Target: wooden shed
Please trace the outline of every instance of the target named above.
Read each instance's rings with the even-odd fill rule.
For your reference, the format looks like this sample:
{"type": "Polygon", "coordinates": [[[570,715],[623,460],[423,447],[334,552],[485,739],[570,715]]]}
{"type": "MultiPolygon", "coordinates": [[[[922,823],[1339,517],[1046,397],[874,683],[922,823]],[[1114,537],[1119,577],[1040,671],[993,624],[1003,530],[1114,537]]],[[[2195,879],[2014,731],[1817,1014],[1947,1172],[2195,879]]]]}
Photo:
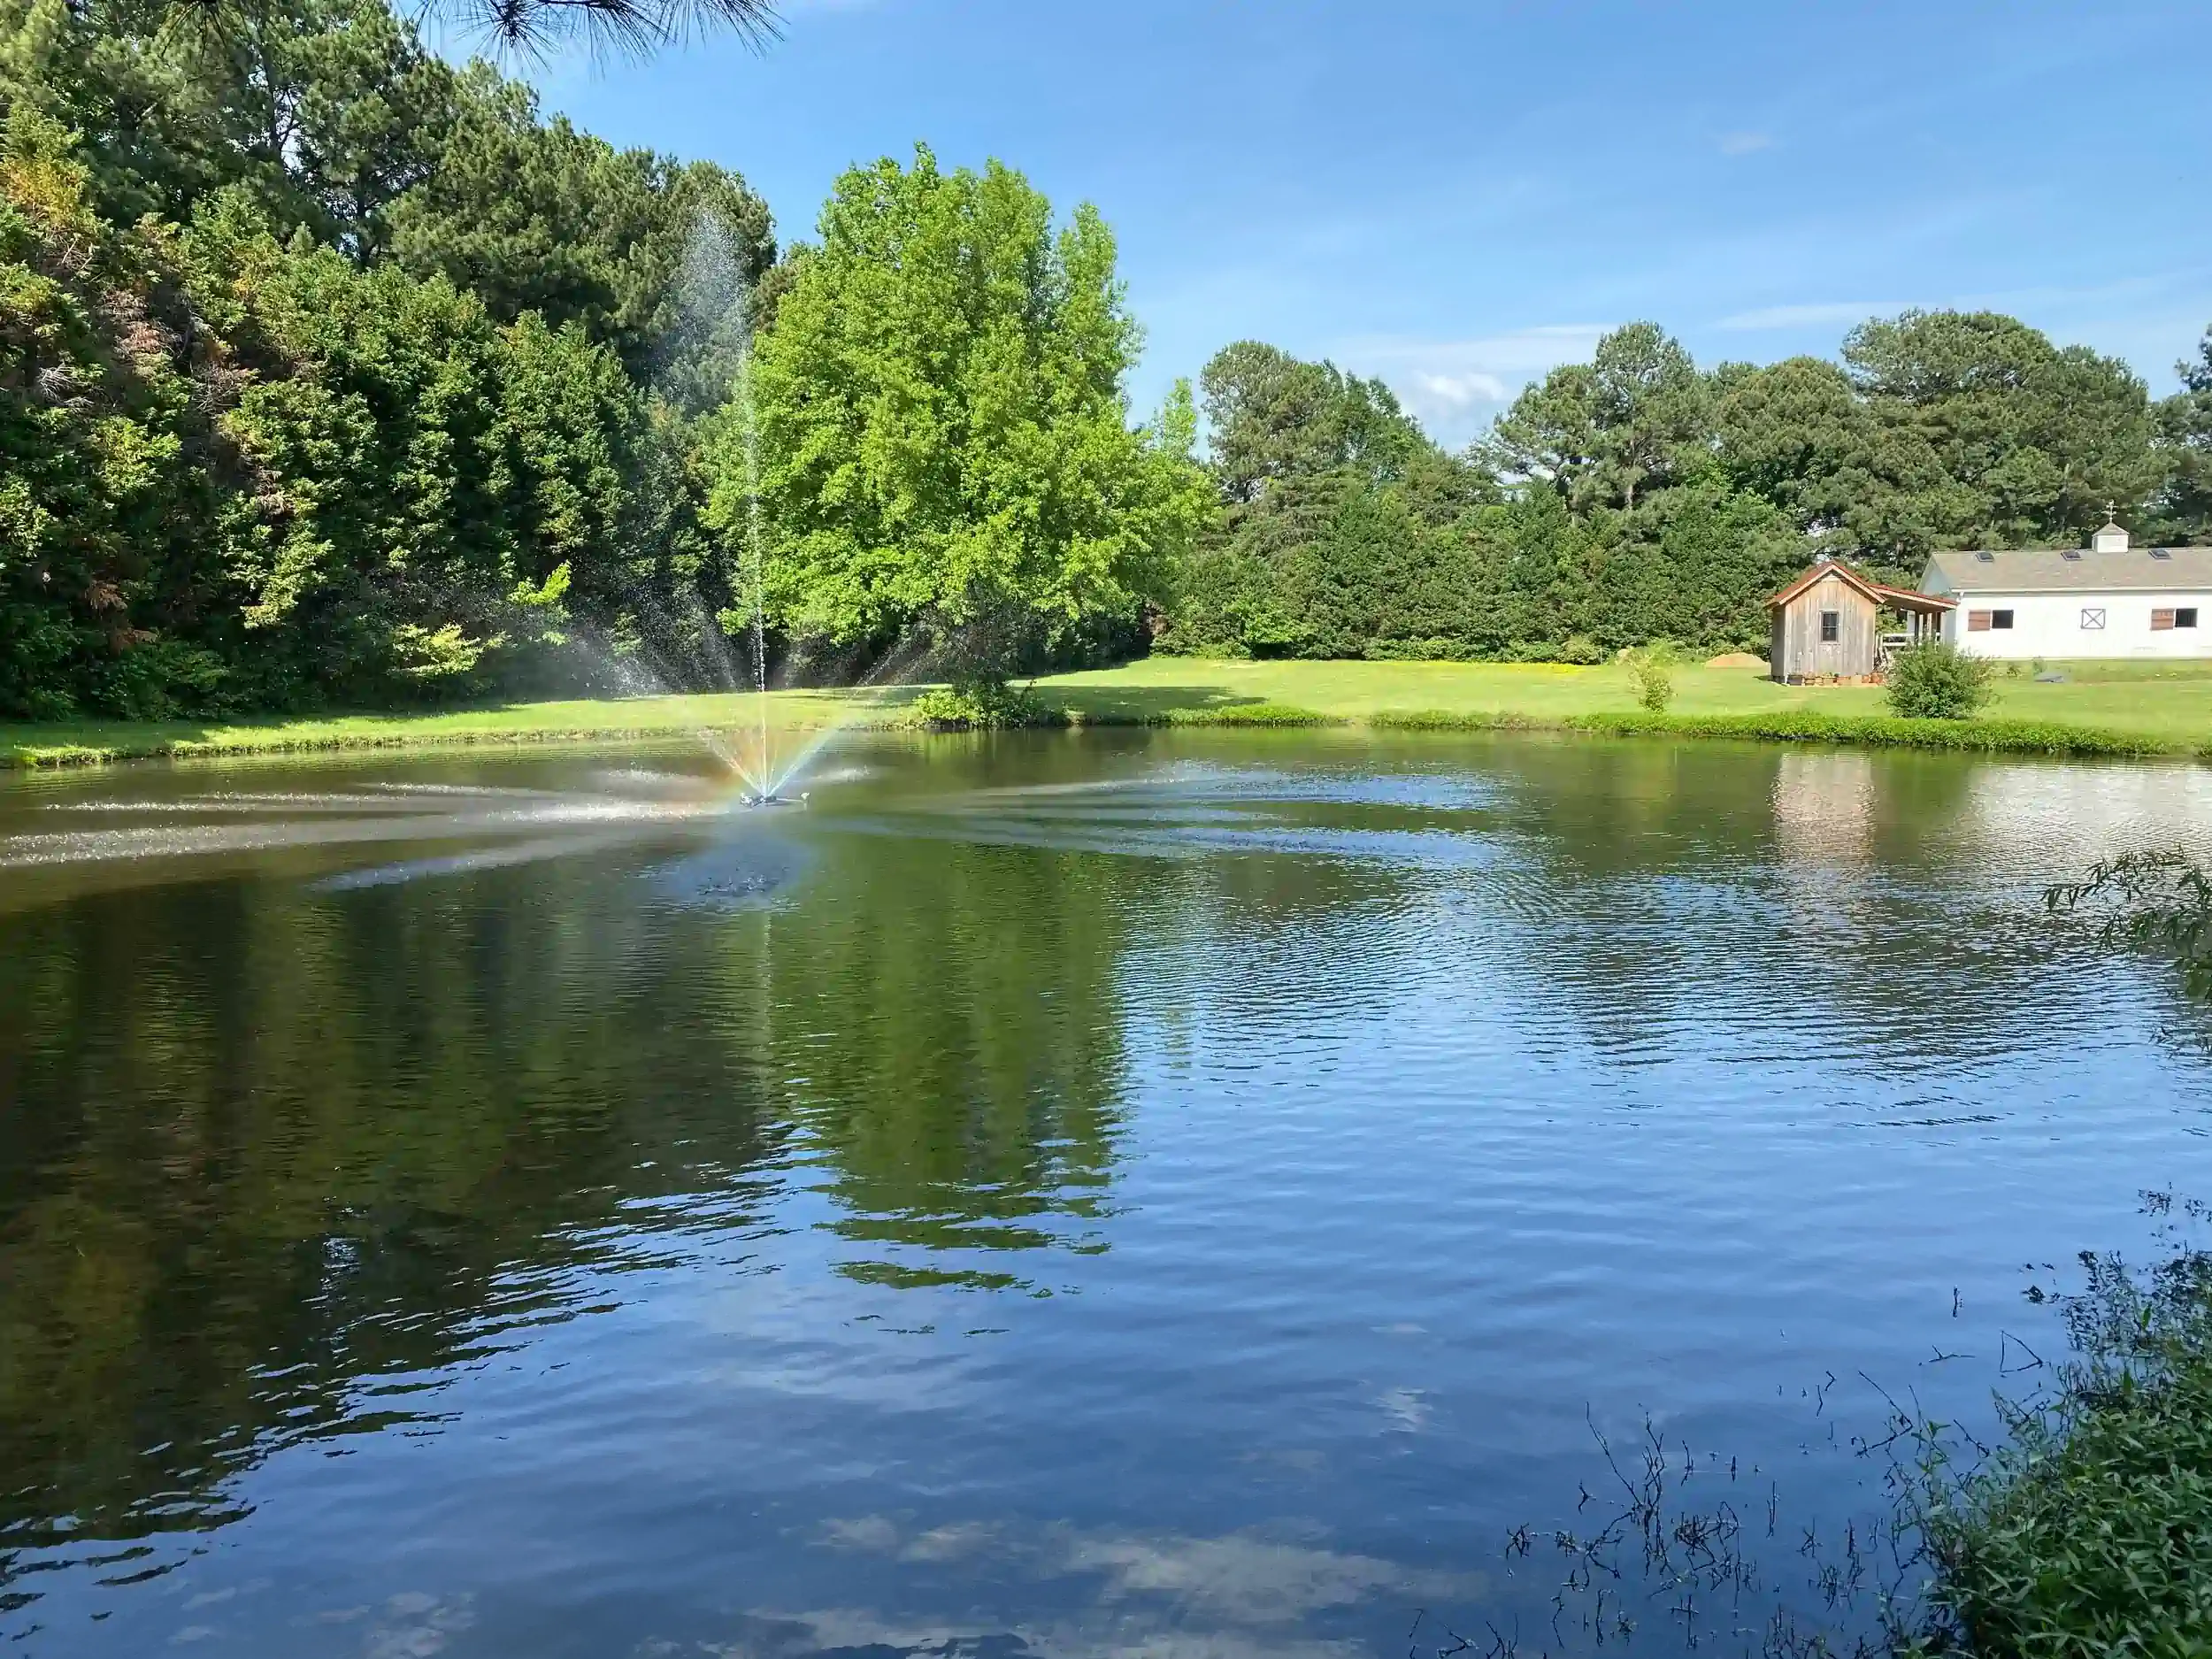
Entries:
{"type": "Polygon", "coordinates": [[[1840,563],[1823,559],[1769,601],[1770,625],[1770,664],[1772,679],[1786,683],[1830,680],[1868,683],[1878,680],[1892,643],[1916,643],[1939,632],[1942,615],[1955,605],[1955,600],[1877,584],[1840,563]],[[1886,607],[1903,612],[1907,626],[1903,634],[1885,640],[1880,614],[1886,607]]]}

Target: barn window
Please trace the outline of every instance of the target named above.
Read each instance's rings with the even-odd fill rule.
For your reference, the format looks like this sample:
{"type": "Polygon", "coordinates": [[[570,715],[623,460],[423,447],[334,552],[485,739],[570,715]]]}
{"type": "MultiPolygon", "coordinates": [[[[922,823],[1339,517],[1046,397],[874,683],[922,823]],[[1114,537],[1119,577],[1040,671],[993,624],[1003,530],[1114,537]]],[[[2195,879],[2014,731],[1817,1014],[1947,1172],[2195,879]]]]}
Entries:
{"type": "Polygon", "coordinates": [[[2174,625],[2175,628],[2193,629],[2198,626],[2198,610],[2194,608],[2178,608],[2174,613],[2174,625]]]}
{"type": "Polygon", "coordinates": [[[2080,614],[2080,626],[2083,630],[2102,631],[2107,626],[2107,611],[2101,608],[2084,608],[2080,614]]]}
{"type": "Polygon", "coordinates": [[[1820,639],[1822,642],[1836,642],[1839,637],[1839,612],[1832,611],[1824,611],[1820,613],[1820,639]]]}
{"type": "Polygon", "coordinates": [[[2177,611],[2171,609],[2154,609],[2152,613],[2151,626],[2153,631],[2169,631],[2176,626],[2177,611]]]}
{"type": "Polygon", "coordinates": [[[1999,630],[2009,630],[2013,628],[2015,613],[2010,610],[1997,610],[1990,612],[1990,627],[1999,630]]]}
{"type": "Polygon", "coordinates": [[[1988,631],[1992,626],[1993,612],[1987,611],[1972,611],[1968,613],[1968,627],[1970,632],[1988,631]]]}

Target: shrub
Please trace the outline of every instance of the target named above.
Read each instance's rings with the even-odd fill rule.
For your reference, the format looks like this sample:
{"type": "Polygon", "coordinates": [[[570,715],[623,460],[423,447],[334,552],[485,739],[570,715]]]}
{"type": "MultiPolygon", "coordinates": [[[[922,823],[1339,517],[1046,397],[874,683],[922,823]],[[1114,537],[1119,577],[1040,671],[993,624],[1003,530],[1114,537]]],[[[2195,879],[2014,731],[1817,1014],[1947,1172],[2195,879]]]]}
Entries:
{"type": "Polygon", "coordinates": [[[128,719],[159,720],[228,712],[234,704],[226,684],[233,676],[222,659],[212,651],[170,640],[154,640],[116,656],[83,676],[95,691],[95,700],[102,709],[128,719]]]}
{"type": "Polygon", "coordinates": [[[1540,730],[1555,723],[1517,710],[1379,710],[1368,718],[1367,724],[1372,729],[1392,731],[1447,731],[1540,730]]]}
{"type": "Polygon", "coordinates": [[[1426,662],[1477,660],[1477,654],[1465,641],[1446,637],[1377,641],[1367,647],[1365,656],[1369,660],[1426,662]]]}
{"type": "MultiPolygon", "coordinates": [[[[2132,1272],[2116,1258],[2082,1255],[2089,1282],[2084,1294],[2060,1298],[2074,1356],[2055,1368],[2055,1380],[2039,1397],[2001,1403],[2009,1443],[1961,1475],[1935,1425],[1924,1426],[1920,1529],[1937,1575],[1932,1590],[1938,1626],[1909,1651],[2044,1655],[2058,1659],[2117,1654],[2193,1655],[2212,1649],[2212,1605],[2204,1588],[2212,1570],[2212,1256],[2185,1248],[2146,1272],[2132,1272]]],[[[2153,1194],[2154,1205],[2172,1203],[2173,1194],[2153,1194]]]]}
{"type": "Polygon", "coordinates": [[[1577,634],[1569,637],[1561,645],[1556,654],[1556,660],[1564,664],[1578,665],[1598,665],[1605,660],[1604,649],[1587,635],[1577,634]]]}
{"type": "Polygon", "coordinates": [[[1210,708],[1171,710],[1166,720],[1167,725],[1289,727],[1316,727],[1345,724],[1341,718],[1291,705],[1264,702],[1254,703],[1231,704],[1210,708]]]}
{"type": "Polygon", "coordinates": [[[1660,641],[1621,652],[1621,659],[1635,681],[1640,704],[1651,714],[1663,714],[1671,703],[1674,690],[1672,672],[1682,655],[1671,641],[1660,641]]]}
{"type": "Polygon", "coordinates": [[[1028,689],[1001,683],[986,683],[966,686],[936,687],[925,691],[909,706],[908,718],[911,724],[934,731],[994,730],[1064,725],[1065,713],[1045,703],[1028,689]]]}
{"type": "Polygon", "coordinates": [[[1056,711],[1059,718],[1078,726],[1194,727],[1308,727],[1337,726],[1349,724],[1345,718],[1276,703],[1260,702],[1164,709],[1119,709],[1087,710],[1078,707],[1056,711]]]}
{"type": "Polygon", "coordinates": [[[1895,714],[1909,718],[1964,718],[1974,713],[1991,695],[1992,664],[1988,660],[1964,653],[1946,641],[1929,641],[1898,652],[1891,660],[1887,680],[1887,699],[1895,714]]]}

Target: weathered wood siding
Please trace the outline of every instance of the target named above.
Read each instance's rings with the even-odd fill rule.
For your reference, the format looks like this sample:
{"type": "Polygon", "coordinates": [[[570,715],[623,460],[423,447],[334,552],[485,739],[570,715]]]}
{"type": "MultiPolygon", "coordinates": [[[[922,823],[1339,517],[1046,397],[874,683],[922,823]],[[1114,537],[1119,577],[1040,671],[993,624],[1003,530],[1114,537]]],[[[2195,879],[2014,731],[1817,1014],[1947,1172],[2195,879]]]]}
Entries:
{"type": "Polygon", "coordinates": [[[1772,676],[1778,680],[1832,677],[1860,678],[1876,672],[1879,646],[1878,610],[1875,603],[1833,572],[1821,578],[1773,613],[1770,657],[1772,676]],[[1821,638],[1821,615],[1831,611],[1838,614],[1837,640],[1824,642],[1821,638]]]}

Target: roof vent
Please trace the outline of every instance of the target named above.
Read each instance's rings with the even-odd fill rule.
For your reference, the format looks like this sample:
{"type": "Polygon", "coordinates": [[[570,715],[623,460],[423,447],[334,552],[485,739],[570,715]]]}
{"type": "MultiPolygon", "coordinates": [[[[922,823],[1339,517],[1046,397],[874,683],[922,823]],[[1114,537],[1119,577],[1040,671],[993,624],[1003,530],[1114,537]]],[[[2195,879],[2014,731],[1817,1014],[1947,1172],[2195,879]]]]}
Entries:
{"type": "Polygon", "coordinates": [[[2107,523],[2094,534],[2092,545],[2093,550],[2101,554],[2129,551],[2131,543],[2129,533],[2115,521],[2108,519],[2107,523]]]}
{"type": "Polygon", "coordinates": [[[1977,551],[1974,556],[1978,562],[1994,563],[1994,554],[1991,551],[1977,551]]]}
{"type": "Polygon", "coordinates": [[[2146,550],[2150,557],[2155,560],[2168,560],[2170,557],[2170,551],[2164,548],[2152,548],[2146,550]]]}
{"type": "Polygon", "coordinates": [[[2062,559],[2071,562],[2079,562],[2083,557],[2081,549],[2062,549],[2061,555],[2062,559]]]}

